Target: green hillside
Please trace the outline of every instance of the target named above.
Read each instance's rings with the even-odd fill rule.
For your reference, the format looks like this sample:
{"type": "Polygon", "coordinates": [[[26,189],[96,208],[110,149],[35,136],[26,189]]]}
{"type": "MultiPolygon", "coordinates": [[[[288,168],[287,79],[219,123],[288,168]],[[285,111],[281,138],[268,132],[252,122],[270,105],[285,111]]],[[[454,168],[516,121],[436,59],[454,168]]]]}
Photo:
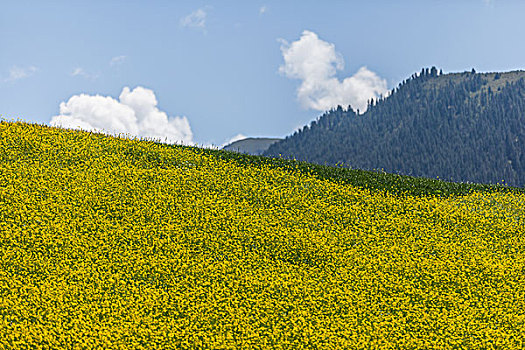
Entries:
{"type": "Polygon", "coordinates": [[[436,178],[457,182],[500,183],[521,187],[525,186],[525,71],[501,73],[476,73],[470,72],[438,75],[436,69],[426,69],[404,81],[385,98],[370,102],[366,112],[358,115],[351,109],[345,110],[340,107],[326,113],[308,126],[283,140],[272,145],[264,154],[268,156],[292,158],[320,164],[337,165],[359,169],[381,169],[387,172],[421,177],[436,178]]]}
{"type": "MultiPolygon", "coordinates": [[[[489,87],[494,93],[501,92],[501,89],[505,88],[507,84],[511,84],[525,77],[525,71],[519,70],[518,71],[500,72],[474,73],[478,76],[485,82],[482,87],[473,94],[478,94],[482,92],[487,92],[489,87]]],[[[472,72],[463,72],[461,73],[451,73],[442,75],[438,75],[436,79],[429,80],[425,86],[426,89],[439,89],[448,87],[450,84],[455,85],[459,84],[465,81],[465,79],[472,76],[472,72]]]]}
{"type": "Polygon", "coordinates": [[[273,348],[282,349],[339,349],[400,348],[404,349],[523,348],[524,336],[525,283],[525,194],[523,190],[499,186],[464,184],[308,164],[302,162],[112,137],[95,133],[54,128],[41,125],[1,121],[0,130],[0,349],[90,349],[94,348],[177,349],[273,348]]]}

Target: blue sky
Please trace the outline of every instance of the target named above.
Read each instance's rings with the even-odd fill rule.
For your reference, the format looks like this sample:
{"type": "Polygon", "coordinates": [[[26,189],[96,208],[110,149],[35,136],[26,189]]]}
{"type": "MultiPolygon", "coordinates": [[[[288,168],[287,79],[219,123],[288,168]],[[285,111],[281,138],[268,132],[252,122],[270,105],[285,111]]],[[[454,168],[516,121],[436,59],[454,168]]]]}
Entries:
{"type": "Polygon", "coordinates": [[[153,137],[165,137],[173,142],[178,138],[188,143],[221,145],[237,135],[283,137],[317,117],[332,104],[359,105],[363,99],[394,87],[402,80],[425,67],[436,66],[446,72],[464,71],[474,68],[478,71],[505,71],[525,68],[525,20],[525,1],[497,0],[441,1],[176,1],[2,1],[0,16],[0,116],[66,126],[81,126],[153,137]]]}

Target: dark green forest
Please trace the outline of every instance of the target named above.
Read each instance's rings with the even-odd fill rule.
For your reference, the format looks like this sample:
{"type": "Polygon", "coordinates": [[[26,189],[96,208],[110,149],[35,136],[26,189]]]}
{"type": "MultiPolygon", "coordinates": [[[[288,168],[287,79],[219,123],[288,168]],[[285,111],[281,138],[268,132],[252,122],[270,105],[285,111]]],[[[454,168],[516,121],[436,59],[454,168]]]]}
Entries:
{"type": "Polygon", "coordinates": [[[269,147],[264,156],[289,158],[316,163],[368,170],[382,170],[393,173],[421,177],[438,178],[457,182],[496,183],[524,187],[525,183],[525,71],[498,73],[477,73],[473,71],[443,75],[433,67],[424,69],[418,74],[414,74],[390,92],[389,96],[370,101],[365,113],[354,112],[349,105],[347,110],[340,106],[325,113],[309,125],[269,147]]]}

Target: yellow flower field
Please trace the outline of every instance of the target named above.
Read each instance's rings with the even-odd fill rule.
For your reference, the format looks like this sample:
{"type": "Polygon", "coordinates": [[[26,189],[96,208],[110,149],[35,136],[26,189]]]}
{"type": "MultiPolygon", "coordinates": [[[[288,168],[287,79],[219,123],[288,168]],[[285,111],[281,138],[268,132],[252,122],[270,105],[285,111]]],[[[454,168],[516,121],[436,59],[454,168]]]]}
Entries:
{"type": "Polygon", "coordinates": [[[517,193],[482,192],[446,197],[401,195],[361,188],[269,166],[243,166],[202,153],[196,149],[21,123],[0,123],[0,349],[82,349],[101,348],[124,349],[258,348],[387,349],[516,349],[525,348],[525,195],[517,193]]]}

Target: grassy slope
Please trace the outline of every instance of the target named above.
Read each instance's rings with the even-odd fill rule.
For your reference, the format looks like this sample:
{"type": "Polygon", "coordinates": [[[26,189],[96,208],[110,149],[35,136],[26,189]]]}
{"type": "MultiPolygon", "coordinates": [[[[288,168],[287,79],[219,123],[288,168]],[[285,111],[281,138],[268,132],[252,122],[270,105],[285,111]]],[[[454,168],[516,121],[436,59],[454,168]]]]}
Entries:
{"type": "Polygon", "coordinates": [[[219,150],[191,148],[194,152],[211,155],[220,159],[235,161],[238,165],[255,166],[265,165],[275,168],[301,172],[322,179],[355,186],[397,194],[407,193],[418,196],[429,195],[435,195],[442,196],[468,194],[474,191],[488,191],[525,193],[525,189],[498,185],[447,182],[436,179],[423,178],[378,172],[321,165],[293,160],[255,156],[219,150]]]}
{"type": "Polygon", "coordinates": [[[523,343],[523,300],[524,233],[523,190],[444,182],[337,168],[225,152],[118,139],[96,134],[30,125],[0,124],[0,318],[0,345],[7,347],[60,347],[195,348],[267,347],[300,348],[425,348],[490,348],[492,344],[514,349],[523,343]]]}
{"type": "MultiPolygon", "coordinates": [[[[382,172],[353,169],[323,165],[294,160],[257,156],[224,150],[207,149],[189,146],[171,145],[147,140],[162,147],[187,149],[198,154],[210,155],[223,160],[232,161],[241,166],[251,166],[260,167],[264,165],[273,168],[299,172],[313,176],[317,178],[374,190],[384,191],[394,194],[406,193],[418,196],[429,195],[443,196],[468,194],[474,191],[504,192],[525,193],[525,188],[521,188],[498,185],[449,182],[436,179],[407,176],[382,172]]],[[[92,134],[93,137],[104,138],[109,136],[102,134],[92,134]]]]}
{"type": "MultiPolygon", "coordinates": [[[[487,91],[489,87],[492,89],[493,93],[498,93],[499,89],[503,89],[507,83],[510,84],[519,80],[520,79],[525,78],[525,71],[508,71],[510,72],[495,73],[497,72],[487,73],[475,73],[485,79],[486,83],[480,91],[473,92],[471,96],[474,96],[478,94],[482,91],[487,91]],[[496,74],[499,74],[499,79],[495,79],[496,74]]],[[[446,88],[449,83],[458,84],[464,81],[466,76],[471,76],[471,72],[465,72],[461,73],[451,73],[438,76],[437,79],[432,79],[426,82],[425,87],[427,89],[437,89],[446,88]]]]}

